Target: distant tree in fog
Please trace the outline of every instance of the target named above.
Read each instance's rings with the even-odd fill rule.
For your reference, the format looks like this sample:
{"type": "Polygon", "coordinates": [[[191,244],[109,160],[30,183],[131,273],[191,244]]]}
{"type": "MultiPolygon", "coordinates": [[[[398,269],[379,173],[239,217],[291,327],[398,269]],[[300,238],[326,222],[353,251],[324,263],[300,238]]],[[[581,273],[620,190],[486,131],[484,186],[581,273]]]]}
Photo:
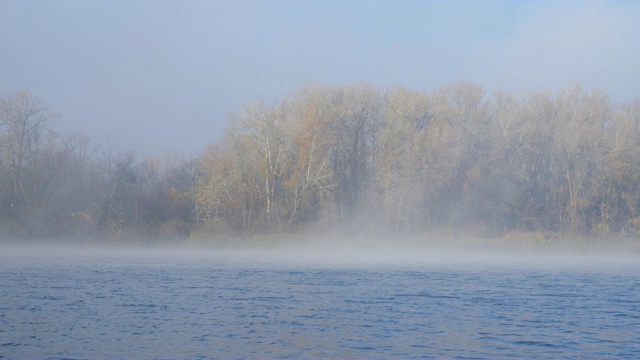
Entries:
{"type": "Polygon", "coordinates": [[[594,230],[601,231],[617,231],[636,236],[640,236],[640,101],[636,100],[621,105],[613,110],[609,119],[605,122],[603,132],[603,144],[604,149],[598,165],[600,170],[593,184],[597,191],[596,196],[594,230]]]}
{"type": "Polygon", "coordinates": [[[383,221],[385,227],[396,232],[419,229],[424,222],[428,221],[428,213],[426,207],[428,195],[436,186],[429,175],[434,170],[430,161],[432,143],[427,136],[434,123],[433,99],[425,93],[397,87],[389,90],[385,95],[380,127],[376,135],[376,146],[374,156],[374,176],[371,207],[376,210],[375,215],[383,221]]]}
{"type": "MultiPolygon", "coordinates": [[[[279,205],[282,194],[282,178],[286,152],[285,148],[288,128],[284,125],[282,108],[269,107],[262,101],[257,101],[243,108],[240,113],[231,117],[230,131],[238,150],[242,149],[252,152],[256,173],[247,176],[256,176],[260,184],[259,191],[259,202],[265,205],[260,213],[262,217],[262,226],[276,230],[280,228],[282,220],[282,210],[279,205]]],[[[239,154],[243,162],[248,159],[247,154],[239,154]]]]}
{"type": "Polygon", "coordinates": [[[287,148],[286,178],[283,182],[286,195],[287,213],[288,219],[287,224],[288,230],[300,224],[317,221],[331,211],[334,200],[335,183],[331,157],[333,146],[331,135],[334,120],[338,118],[337,109],[331,106],[332,96],[332,89],[326,86],[312,85],[302,88],[286,105],[287,125],[291,130],[287,148]]]}
{"type": "Polygon", "coordinates": [[[379,125],[381,106],[381,96],[378,90],[367,84],[360,84],[335,88],[332,92],[331,105],[335,108],[330,137],[333,141],[332,154],[332,169],[335,179],[336,187],[335,191],[338,214],[342,220],[354,221],[358,212],[363,210],[363,198],[368,192],[367,188],[372,177],[372,159],[374,147],[375,135],[379,125]]]}
{"type": "Polygon", "coordinates": [[[28,91],[23,91],[0,99],[0,127],[1,131],[0,146],[3,164],[9,174],[11,191],[3,206],[6,214],[19,215],[24,209],[32,206],[36,196],[36,189],[30,188],[31,184],[27,183],[28,171],[42,153],[50,138],[50,123],[56,116],[42,101],[28,91]]]}

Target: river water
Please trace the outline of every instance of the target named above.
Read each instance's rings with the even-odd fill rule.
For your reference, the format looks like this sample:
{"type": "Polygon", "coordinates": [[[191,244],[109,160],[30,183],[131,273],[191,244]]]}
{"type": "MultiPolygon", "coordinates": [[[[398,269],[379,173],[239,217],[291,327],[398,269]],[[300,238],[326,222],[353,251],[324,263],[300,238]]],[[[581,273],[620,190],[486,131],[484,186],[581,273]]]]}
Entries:
{"type": "Polygon", "coordinates": [[[172,256],[170,251],[159,254],[103,252],[97,251],[73,255],[4,251],[0,256],[0,357],[7,358],[358,358],[501,358],[524,357],[566,358],[640,358],[640,266],[633,255],[623,259],[573,258],[572,262],[556,256],[530,266],[522,266],[526,256],[502,262],[490,257],[480,261],[445,261],[446,255],[406,263],[386,252],[395,261],[323,262],[289,253],[296,261],[235,254],[199,253],[195,256],[172,256]]]}

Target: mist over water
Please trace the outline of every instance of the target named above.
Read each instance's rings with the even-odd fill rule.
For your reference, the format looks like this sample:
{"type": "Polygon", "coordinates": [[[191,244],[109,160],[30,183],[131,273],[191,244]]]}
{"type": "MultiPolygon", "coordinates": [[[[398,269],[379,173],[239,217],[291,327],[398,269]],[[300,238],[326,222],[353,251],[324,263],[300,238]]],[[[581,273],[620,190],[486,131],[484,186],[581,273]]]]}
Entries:
{"type": "Polygon", "coordinates": [[[566,269],[581,269],[598,270],[626,268],[640,268],[640,251],[632,247],[621,247],[597,248],[522,246],[508,248],[483,244],[455,243],[443,244],[439,242],[427,243],[414,240],[370,240],[326,237],[303,240],[255,243],[240,242],[236,244],[213,245],[191,244],[150,245],[144,246],[132,245],[44,242],[32,244],[14,244],[0,245],[0,257],[16,261],[25,260],[58,261],[62,263],[86,262],[111,258],[135,264],[139,261],[161,261],[183,263],[217,263],[236,264],[240,266],[307,267],[460,267],[538,268],[551,270],[566,269]]]}
{"type": "Polygon", "coordinates": [[[436,357],[640,357],[640,287],[636,278],[640,267],[636,254],[528,250],[508,251],[477,247],[473,249],[440,248],[414,243],[372,243],[365,247],[356,240],[326,240],[322,242],[305,241],[272,245],[232,247],[175,246],[155,247],[67,245],[2,246],[0,255],[0,356],[15,358],[267,358],[352,357],[361,358],[436,357]]]}

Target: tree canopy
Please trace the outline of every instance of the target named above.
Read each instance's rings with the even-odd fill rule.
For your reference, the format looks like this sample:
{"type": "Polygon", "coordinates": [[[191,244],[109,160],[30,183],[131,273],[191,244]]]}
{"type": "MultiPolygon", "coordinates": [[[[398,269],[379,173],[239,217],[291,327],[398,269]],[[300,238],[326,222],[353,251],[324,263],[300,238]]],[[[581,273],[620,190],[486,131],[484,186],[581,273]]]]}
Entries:
{"type": "Polygon", "coordinates": [[[429,92],[397,87],[381,90],[365,83],[343,86],[307,85],[273,105],[257,100],[230,116],[226,136],[193,159],[178,159],[170,156],[139,161],[132,152],[119,153],[97,147],[83,134],[61,135],[52,130],[52,121],[58,116],[32,94],[23,92],[0,98],[0,234],[6,237],[81,236],[171,238],[282,234],[310,231],[373,231],[394,234],[417,234],[443,230],[497,236],[511,231],[550,232],[595,235],[616,234],[637,237],[640,233],[640,100],[612,105],[606,93],[576,87],[555,93],[535,93],[520,99],[503,92],[490,95],[478,84],[460,81],[429,92]]]}

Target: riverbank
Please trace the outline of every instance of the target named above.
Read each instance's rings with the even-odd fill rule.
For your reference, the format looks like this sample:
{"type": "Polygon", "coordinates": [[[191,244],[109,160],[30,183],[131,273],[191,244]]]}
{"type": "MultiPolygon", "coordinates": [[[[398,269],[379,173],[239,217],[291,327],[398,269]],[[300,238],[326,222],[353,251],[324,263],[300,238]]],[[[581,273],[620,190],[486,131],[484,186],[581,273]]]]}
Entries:
{"type": "Polygon", "coordinates": [[[135,249],[139,251],[152,251],[156,249],[164,249],[168,251],[196,251],[235,250],[268,251],[280,249],[305,249],[321,251],[345,249],[349,251],[386,250],[442,251],[468,253],[514,252],[521,253],[583,253],[587,254],[610,253],[640,254],[640,239],[633,237],[613,236],[603,237],[587,236],[548,232],[512,232],[493,237],[458,234],[451,232],[430,232],[416,235],[396,234],[347,234],[335,232],[320,234],[258,234],[250,236],[209,236],[166,238],[149,238],[145,237],[131,238],[72,237],[58,238],[0,238],[0,247],[29,247],[52,249],[111,249],[135,249]]]}

